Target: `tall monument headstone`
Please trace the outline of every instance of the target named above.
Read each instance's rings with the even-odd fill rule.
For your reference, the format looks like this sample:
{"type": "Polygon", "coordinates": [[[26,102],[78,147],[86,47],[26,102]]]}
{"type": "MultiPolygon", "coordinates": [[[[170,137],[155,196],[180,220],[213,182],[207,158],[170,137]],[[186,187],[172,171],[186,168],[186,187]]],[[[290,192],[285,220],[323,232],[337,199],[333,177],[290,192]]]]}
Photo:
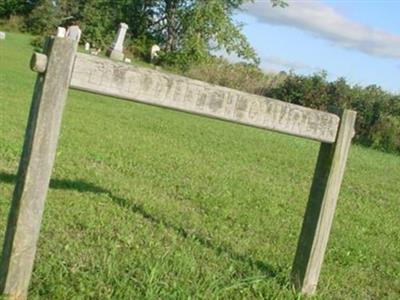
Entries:
{"type": "Polygon", "coordinates": [[[107,52],[107,56],[115,60],[123,61],[124,57],[123,50],[123,45],[126,34],[128,27],[128,25],[124,23],[120,23],[120,26],[117,34],[114,41],[111,46],[108,50],[107,52]]]}

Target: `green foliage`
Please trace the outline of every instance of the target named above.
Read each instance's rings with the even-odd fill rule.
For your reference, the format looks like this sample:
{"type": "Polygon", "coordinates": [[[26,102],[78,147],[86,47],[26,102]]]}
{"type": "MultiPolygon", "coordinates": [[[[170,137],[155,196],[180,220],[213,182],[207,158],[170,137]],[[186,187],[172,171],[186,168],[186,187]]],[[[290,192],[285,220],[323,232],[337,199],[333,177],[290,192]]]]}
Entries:
{"type": "Polygon", "coordinates": [[[45,43],[46,39],[46,37],[39,35],[40,36],[36,36],[31,40],[31,44],[34,48],[36,52],[41,52],[43,51],[43,47],[45,43]]]}
{"type": "MultiPolygon", "coordinates": [[[[82,40],[89,42],[94,46],[100,48],[107,48],[111,43],[114,37],[116,32],[116,28],[118,28],[115,12],[115,8],[114,5],[110,7],[109,1],[103,0],[88,0],[83,10],[82,26],[83,31],[82,40]]],[[[115,6],[118,6],[116,3],[115,6]]]]}
{"type": "MultiPolygon", "coordinates": [[[[71,18],[78,20],[82,20],[84,16],[84,8],[92,4],[91,1],[85,0],[57,0],[56,2],[62,18],[65,19],[71,18]]],[[[65,25],[67,24],[62,24],[65,25]]]]}
{"type": "Polygon", "coordinates": [[[400,116],[382,116],[379,120],[373,127],[371,131],[371,138],[373,145],[373,147],[393,152],[400,152],[400,116]]]}
{"type": "Polygon", "coordinates": [[[39,1],[35,0],[29,0],[31,1],[23,0],[1,0],[0,3],[0,18],[10,18],[11,16],[20,15],[27,15],[33,8],[37,3],[39,1]]]}
{"type": "Polygon", "coordinates": [[[222,58],[214,58],[207,62],[190,66],[188,70],[184,72],[186,76],[203,81],[251,93],[262,94],[276,86],[285,79],[286,75],[282,74],[267,74],[254,64],[240,63],[233,64],[222,58]]]}
{"type": "Polygon", "coordinates": [[[14,0],[7,0],[0,11],[0,18],[12,14],[26,14],[26,29],[33,34],[45,35],[55,30],[56,25],[68,25],[67,19],[73,18],[80,21],[83,32],[82,39],[105,49],[110,45],[120,22],[124,22],[129,25],[128,44],[132,45],[132,41],[142,42],[131,52],[139,52],[139,56],[146,56],[143,50],[137,51],[145,45],[159,44],[163,50],[164,54],[161,58],[164,64],[171,64],[186,69],[193,63],[205,62],[210,58],[212,51],[222,49],[229,53],[233,53],[246,60],[258,63],[258,57],[241,32],[241,27],[232,20],[232,12],[242,4],[251,0],[140,0],[124,0],[114,1],[110,6],[110,1],[100,0],[57,0],[38,0],[31,2],[29,11],[24,1],[14,0]]]}
{"type": "Polygon", "coordinates": [[[186,70],[193,64],[204,63],[211,59],[211,51],[223,49],[229,53],[234,53],[240,57],[257,63],[258,59],[256,54],[240,31],[240,26],[234,23],[231,17],[233,10],[246,1],[218,1],[214,0],[210,1],[193,0],[189,1],[177,0],[138,1],[142,3],[124,10],[130,12],[131,16],[124,16],[131,28],[137,30],[131,34],[136,39],[159,44],[164,49],[160,59],[163,64],[173,65],[186,70]],[[136,23],[139,19],[140,24],[136,23]]]}
{"type": "Polygon", "coordinates": [[[54,5],[53,0],[39,0],[37,5],[32,11],[29,15],[26,20],[26,30],[36,35],[40,35],[42,36],[51,34],[55,32],[57,27],[60,23],[60,11],[58,7],[54,5]]]}
{"type": "Polygon", "coordinates": [[[271,2],[274,8],[275,7],[277,6],[282,7],[286,7],[290,4],[286,3],[288,2],[284,0],[271,0],[271,2]]]}
{"type": "Polygon", "coordinates": [[[329,104],[329,99],[327,91],[328,84],[327,84],[325,71],[320,73],[316,73],[311,76],[304,76],[291,73],[288,75],[281,85],[274,87],[271,91],[267,91],[266,95],[292,103],[318,109],[326,110],[329,104]]]}
{"type": "Polygon", "coordinates": [[[222,1],[218,0],[200,1],[180,1],[176,0],[174,5],[166,5],[164,11],[156,16],[161,21],[164,17],[166,21],[165,26],[160,28],[162,34],[159,35],[161,44],[166,44],[167,53],[173,54],[172,59],[166,56],[169,61],[174,61],[183,66],[189,66],[194,63],[204,62],[210,58],[210,51],[220,50],[224,50],[228,53],[234,53],[241,58],[258,63],[259,61],[254,49],[249,45],[245,37],[241,32],[238,24],[235,24],[231,17],[233,9],[237,8],[246,1],[222,1]]]}
{"type": "Polygon", "coordinates": [[[395,151],[400,152],[398,143],[400,132],[397,121],[400,116],[400,96],[391,94],[374,85],[365,87],[357,86],[350,86],[343,77],[333,82],[328,82],[326,78],[326,73],[317,73],[310,76],[298,75],[290,73],[282,83],[265,91],[264,95],[301,105],[318,109],[326,110],[331,106],[342,109],[352,109],[357,111],[356,134],[356,141],[367,146],[372,146],[384,150],[393,152],[395,151]]]}
{"type": "Polygon", "coordinates": [[[21,16],[15,15],[13,15],[6,19],[0,19],[0,26],[2,29],[3,30],[11,32],[19,32],[23,30],[24,28],[25,22],[25,18],[21,16]]]}
{"type": "Polygon", "coordinates": [[[144,63],[150,61],[150,53],[149,49],[154,45],[154,41],[150,38],[147,36],[143,35],[129,40],[128,40],[126,44],[125,45],[125,53],[127,56],[131,56],[135,57],[139,59],[144,63]]]}

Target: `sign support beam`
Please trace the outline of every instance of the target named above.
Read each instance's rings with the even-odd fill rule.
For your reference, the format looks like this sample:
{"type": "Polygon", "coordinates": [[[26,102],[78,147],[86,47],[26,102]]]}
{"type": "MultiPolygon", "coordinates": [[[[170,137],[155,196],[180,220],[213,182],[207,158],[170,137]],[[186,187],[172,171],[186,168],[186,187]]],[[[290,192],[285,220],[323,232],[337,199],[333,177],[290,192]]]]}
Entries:
{"type": "Polygon", "coordinates": [[[63,38],[54,38],[47,41],[45,48],[47,59],[42,55],[34,55],[31,68],[39,72],[35,87],[25,136],[25,140],[9,215],[2,255],[0,267],[0,291],[10,299],[26,299],[34,261],[46,196],[54,162],[64,106],[66,100],[77,49],[77,45],[75,41],[63,38]]]}
{"type": "Polygon", "coordinates": [[[356,118],[356,111],[345,110],[342,114],[337,140],[334,144],[321,143],[320,149],[311,189],[296,253],[292,269],[292,280],[295,286],[301,293],[309,295],[313,294],[316,289],[328,241],[338,198],[352,139],[354,135],[354,126],[356,118]]]}

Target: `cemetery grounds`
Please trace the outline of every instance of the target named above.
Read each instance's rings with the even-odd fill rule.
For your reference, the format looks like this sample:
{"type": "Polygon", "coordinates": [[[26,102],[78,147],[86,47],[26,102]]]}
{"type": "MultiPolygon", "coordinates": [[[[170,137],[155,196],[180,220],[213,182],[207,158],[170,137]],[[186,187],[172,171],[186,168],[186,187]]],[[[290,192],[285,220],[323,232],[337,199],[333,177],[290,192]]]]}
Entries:
{"type": "MultiPolygon", "coordinates": [[[[86,93],[70,91],[65,111],[55,167],[50,185],[30,290],[29,299],[298,299],[297,294],[292,290],[289,277],[318,151],[319,143],[253,128],[86,93]]],[[[353,145],[349,159],[317,292],[315,299],[398,299],[400,295],[400,157],[353,145]]],[[[29,70],[29,60],[33,50],[28,35],[8,33],[6,40],[0,41],[0,238],[3,239],[36,74],[29,70]]]]}

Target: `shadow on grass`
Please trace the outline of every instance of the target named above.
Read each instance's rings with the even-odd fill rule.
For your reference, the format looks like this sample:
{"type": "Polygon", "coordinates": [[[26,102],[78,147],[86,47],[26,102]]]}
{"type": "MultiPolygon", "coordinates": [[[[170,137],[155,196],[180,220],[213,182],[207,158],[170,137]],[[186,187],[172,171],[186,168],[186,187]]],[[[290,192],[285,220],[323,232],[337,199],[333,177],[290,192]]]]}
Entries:
{"type": "MultiPolygon", "coordinates": [[[[129,202],[128,200],[115,195],[110,191],[86,181],[77,180],[51,179],[50,184],[50,189],[73,190],[83,193],[89,193],[106,194],[116,204],[135,213],[139,214],[144,218],[152,223],[166,227],[168,229],[175,231],[176,234],[186,239],[190,238],[196,241],[203,246],[213,250],[218,255],[224,254],[228,255],[231,259],[239,261],[259,270],[267,277],[272,278],[276,278],[281,285],[287,285],[286,280],[282,280],[282,271],[275,268],[269,264],[258,260],[254,260],[244,255],[236,253],[228,246],[224,245],[217,245],[211,240],[195,233],[189,232],[184,228],[154,216],[145,210],[142,205],[129,202]]],[[[15,184],[16,179],[16,175],[0,171],[0,182],[15,184]]]]}

